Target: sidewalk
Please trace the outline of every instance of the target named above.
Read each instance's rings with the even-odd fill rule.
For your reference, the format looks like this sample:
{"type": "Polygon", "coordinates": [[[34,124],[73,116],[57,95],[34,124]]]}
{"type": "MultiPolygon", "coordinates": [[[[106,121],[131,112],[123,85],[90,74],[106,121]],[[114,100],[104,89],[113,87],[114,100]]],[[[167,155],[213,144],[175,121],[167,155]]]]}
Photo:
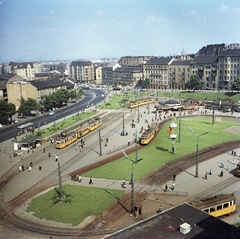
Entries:
{"type": "MultiPolygon", "coordinates": [[[[230,151],[220,156],[199,164],[199,177],[195,179],[195,167],[190,168],[177,175],[174,190],[169,190],[166,194],[163,190],[165,185],[150,186],[148,185],[141,185],[135,182],[135,191],[141,192],[146,191],[149,195],[144,205],[144,213],[147,215],[153,215],[159,207],[161,203],[165,209],[181,202],[186,201],[210,188],[217,188],[217,194],[224,193],[231,193],[235,191],[239,188],[236,182],[227,188],[220,188],[216,187],[220,182],[230,178],[234,178],[235,165],[229,164],[229,171],[226,170],[229,161],[233,159],[230,151]],[[212,167],[213,175],[208,175],[207,181],[204,177],[206,171],[208,172],[212,167]],[[224,170],[224,175],[221,179],[218,175],[220,170],[224,170]],[[219,166],[222,161],[226,167],[222,169],[219,166]],[[181,196],[172,196],[177,194],[181,196]]],[[[137,121],[138,115],[137,109],[130,111],[129,109],[125,110],[125,125],[128,135],[126,136],[119,136],[122,129],[123,118],[120,118],[106,129],[101,131],[101,135],[108,135],[110,141],[108,146],[102,148],[103,152],[103,156],[99,156],[98,151],[98,146],[91,151],[91,153],[84,157],[79,156],[79,161],[70,167],[64,174],[65,175],[74,170],[105,158],[107,151],[114,148],[113,143],[116,142],[118,146],[125,144],[129,141],[132,141],[135,137],[136,130],[138,130],[142,127],[146,128],[148,124],[144,122],[146,118],[151,125],[152,119],[155,115],[154,110],[154,105],[152,104],[148,113],[146,106],[140,107],[140,112],[143,116],[139,118],[139,123],[136,123],[136,128],[132,128],[130,124],[132,120],[137,121]]],[[[50,145],[49,142],[36,149],[35,153],[28,155],[28,153],[23,151],[23,158],[34,159],[39,152],[43,166],[43,170],[39,171],[37,167],[34,166],[31,172],[26,171],[18,174],[7,186],[1,197],[6,201],[10,200],[26,190],[46,175],[57,168],[57,165],[53,158],[48,158],[47,155],[42,153],[42,148],[50,145]]],[[[126,191],[131,189],[131,185],[127,183],[127,187],[123,189],[121,186],[122,181],[115,180],[97,179],[93,178],[94,185],[89,185],[89,178],[82,178],[82,182],[73,182],[70,178],[62,183],[67,184],[105,188],[122,190],[126,191]]],[[[1,144],[0,161],[1,165],[0,176],[1,177],[15,165],[17,166],[21,161],[21,157],[13,157],[11,164],[9,161],[9,156],[13,151],[13,143],[11,139],[1,144]],[[7,148],[5,154],[3,148],[7,148]]],[[[74,147],[69,146],[69,151],[63,155],[59,154],[59,161],[67,160],[78,154],[74,147]]],[[[34,220],[36,219],[22,210],[27,206],[27,201],[23,208],[17,210],[15,214],[34,220]]],[[[91,144],[93,139],[87,139],[86,146],[91,144]]],[[[58,152],[53,145],[51,153],[58,152]]],[[[235,222],[238,218],[234,215],[231,220],[235,222]]],[[[172,181],[169,179],[168,187],[172,187],[172,181]]],[[[239,147],[236,151],[237,155],[240,155],[239,147]]],[[[198,115],[198,112],[194,112],[193,115],[198,115]]],[[[110,112],[106,110],[106,115],[110,112]]]]}

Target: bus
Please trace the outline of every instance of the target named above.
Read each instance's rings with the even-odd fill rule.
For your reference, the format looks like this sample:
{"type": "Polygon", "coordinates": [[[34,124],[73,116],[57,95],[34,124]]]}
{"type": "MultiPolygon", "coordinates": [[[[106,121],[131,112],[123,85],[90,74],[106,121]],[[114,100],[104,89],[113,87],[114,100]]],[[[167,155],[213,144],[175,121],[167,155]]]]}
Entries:
{"type": "Polygon", "coordinates": [[[32,127],[33,123],[29,123],[31,122],[18,126],[17,131],[17,135],[19,135],[30,132],[33,132],[33,125],[32,127]]]}

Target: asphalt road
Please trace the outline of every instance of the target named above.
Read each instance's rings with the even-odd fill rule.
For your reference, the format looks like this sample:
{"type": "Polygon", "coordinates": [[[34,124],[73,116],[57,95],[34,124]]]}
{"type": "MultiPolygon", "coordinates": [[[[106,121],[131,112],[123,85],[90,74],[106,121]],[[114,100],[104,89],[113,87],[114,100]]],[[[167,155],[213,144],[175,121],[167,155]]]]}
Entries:
{"type": "Polygon", "coordinates": [[[57,110],[55,114],[51,116],[48,115],[48,113],[41,115],[41,116],[22,119],[20,118],[18,123],[10,126],[4,127],[0,130],[0,142],[2,142],[15,137],[17,132],[17,127],[23,124],[23,120],[24,124],[29,122],[33,123],[33,127],[36,128],[41,127],[46,122],[47,124],[75,113],[76,115],[79,111],[79,113],[86,108],[89,104],[92,105],[96,105],[105,99],[100,95],[104,94],[106,93],[101,90],[97,89],[93,89],[90,91],[85,92],[84,97],[83,99],[72,104],[71,103],[67,106],[57,110]]]}

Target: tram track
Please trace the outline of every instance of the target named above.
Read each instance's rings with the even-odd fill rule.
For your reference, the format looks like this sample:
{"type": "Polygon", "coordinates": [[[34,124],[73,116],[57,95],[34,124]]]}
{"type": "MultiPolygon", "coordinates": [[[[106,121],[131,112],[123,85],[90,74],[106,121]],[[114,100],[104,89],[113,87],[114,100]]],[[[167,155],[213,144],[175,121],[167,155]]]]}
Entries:
{"type": "MultiPolygon", "coordinates": [[[[116,220],[120,217],[126,214],[127,210],[126,208],[130,208],[129,193],[131,192],[125,192],[121,199],[119,200],[95,220],[84,228],[64,228],[47,226],[43,226],[32,222],[26,221],[18,217],[14,214],[14,210],[29,199],[33,197],[38,193],[50,187],[55,186],[58,182],[58,178],[57,169],[56,169],[37,183],[17,197],[8,202],[7,204],[1,205],[1,217],[6,224],[11,225],[15,228],[34,233],[39,234],[54,235],[68,238],[71,237],[86,237],[97,238],[101,235],[112,233],[127,225],[123,225],[113,228],[109,228],[108,224],[116,220]],[[103,225],[100,228],[99,225],[103,225]]],[[[166,163],[162,166],[138,181],[138,183],[149,185],[163,184],[169,180],[173,173],[178,173],[187,169],[195,164],[195,153],[191,154],[168,163],[166,163]]],[[[223,153],[231,150],[239,146],[240,141],[234,141],[222,144],[199,151],[199,163],[207,160],[210,158],[215,157],[223,153]]],[[[98,167],[104,164],[117,159],[122,155],[121,151],[100,161],[82,168],[71,173],[82,173],[98,167]]],[[[18,174],[18,168],[14,166],[7,172],[5,174],[1,179],[5,179],[0,186],[2,188],[18,174]]],[[[61,166],[62,173],[79,160],[79,155],[77,154],[61,166]]],[[[139,203],[143,202],[147,197],[146,190],[142,191],[137,191],[135,196],[137,197],[139,203]]],[[[98,145],[98,141],[95,141],[81,152],[81,156],[86,154],[98,145]]],[[[107,118],[106,123],[111,124],[111,122],[115,122],[118,117],[119,120],[119,114],[107,118]]],[[[66,152],[74,147],[74,145],[70,145],[69,147],[61,150],[61,152],[66,152]]],[[[85,137],[92,137],[98,134],[95,130],[85,137]]],[[[127,149],[126,153],[134,152],[135,148],[134,146],[127,149]]],[[[49,145],[49,149],[56,153],[58,150],[53,149],[53,145],[49,145]]],[[[63,181],[69,178],[69,175],[65,174],[62,179],[63,181]]],[[[102,135],[106,137],[113,132],[108,132],[102,135]]],[[[31,157],[25,162],[31,161],[31,157]]],[[[160,123],[162,128],[164,123],[160,123]]],[[[225,185],[229,185],[228,180],[225,185]]],[[[104,126],[100,129],[104,130],[104,126]]],[[[213,189],[213,193],[217,189],[213,189]]],[[[117,129],[114,128],[113,131],[117,129]]]]}
{"type": "MultiPolygon", "coordinates": [[[[58,170],[56,169],[32,186],[30,188],[8,202],[4,202],[2,195],[4,194],[4,189],[8,182],[10,182],[19,173],[17,164],[9,170],[1,177],[1,195],[2,199],[1,208],[1,217],[3,221],[7,224],[12,226],[18,229],[29,231],[36,233],[55,235],[75,236],[79,233],[79,229],[69,228],[57,228],[49,226],[44,226],[33,223],[22,219],[18,217],[14,214],[14,210],[22,204],[40,192],[54,186],[58,183],[58,170]]],[[[75,155],[75,156],[69,159],[68,161],[61,165],[61,172],[63,172],[76,162],[79,158],[79,155],[75,155]]],[[[103,122],[110,124],[114,122],[119,118],[119,114],[113,113],[109,115],[102,118],[103,122]]],[[[96,140],[92,143],[81,152],[80,158],[87,154],[94,148],[99,144],[96,140]]],[[[52,153],[59,151],[54,148],[54,143],[49,146],[45,148],[48,150],[52,149],[52,153]]],[[[32,162],[32,154],[24,160],[24,164],[32,162]]],[[[84,137],[84,139],[92,137],[98,133],[94,131],[84,137]]],[[[63,152],[67,152],[70,148],[75,147],[72,145],[60,151],[63,152]]],[[[69,175],[64,175],[62,178],[63,181],[69,179],[69,175]]],[[[33,154],[35,158],[40,156],[41,152],[33,154]]],[[[103,124],[102,129],[106,128],[107,126],[103,124]]],[[[39,160],[33,163],[38,163],[43,162],[39,160]]],[[[111,133],[110,131],[105,134],[111,133]]]]}

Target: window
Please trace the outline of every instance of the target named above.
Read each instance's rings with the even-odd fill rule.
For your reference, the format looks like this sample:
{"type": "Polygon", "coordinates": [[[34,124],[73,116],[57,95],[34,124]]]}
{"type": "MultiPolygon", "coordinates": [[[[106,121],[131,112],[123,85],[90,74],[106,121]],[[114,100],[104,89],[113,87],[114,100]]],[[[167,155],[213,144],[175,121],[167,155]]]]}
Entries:
{"type": "Polygon", "coordinates": [[[223,208],[228,208],[229,207],[229,203],[224,203],[223,206],[223,208]]]}

